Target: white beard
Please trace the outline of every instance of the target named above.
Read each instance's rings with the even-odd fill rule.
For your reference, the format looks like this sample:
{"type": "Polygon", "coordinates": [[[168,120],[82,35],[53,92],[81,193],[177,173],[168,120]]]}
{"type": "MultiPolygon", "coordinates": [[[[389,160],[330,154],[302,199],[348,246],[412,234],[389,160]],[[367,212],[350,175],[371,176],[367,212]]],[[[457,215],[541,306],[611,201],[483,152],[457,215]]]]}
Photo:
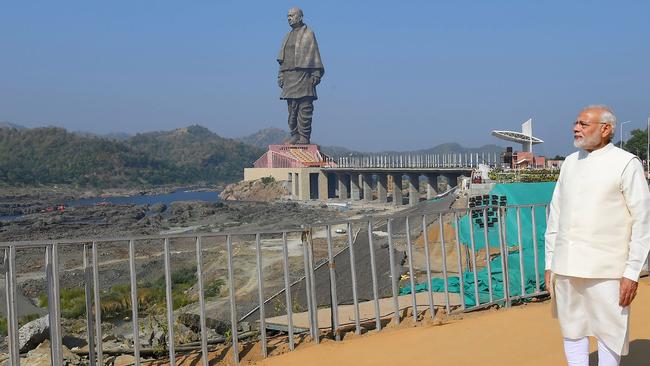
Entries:
{"type": "Polygon", "coordinates": [[[581,149],[588,149],[597,146],[601,143],[602,139],[601,135],[597,133],[595,133],[589,136],[584,136],[584,137],[580,139],[574,140],[574,146],[581,149]]]}

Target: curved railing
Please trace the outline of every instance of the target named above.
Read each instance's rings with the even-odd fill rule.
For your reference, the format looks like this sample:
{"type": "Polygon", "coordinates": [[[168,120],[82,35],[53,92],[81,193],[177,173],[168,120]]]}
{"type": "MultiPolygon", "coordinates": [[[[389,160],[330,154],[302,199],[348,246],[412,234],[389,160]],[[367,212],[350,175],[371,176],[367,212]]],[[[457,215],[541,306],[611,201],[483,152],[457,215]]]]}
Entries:
{"type": "MultiPolygon", "coordinates": [[[[62,291],[66,291],[74,274],[83,275],[83,297],[90,365],[102,364],[108,350],[104,348],[101,323],[107,316],[101,299],[108,289],[104,283],[118,267],[125,269],[129,277],[120,279],[128,286],[127,306],[123,316],[128,316],[133,334],[129,353],[134,354],[136,366],[144,354],[153,354],[152,348],[141,345],[142,318],[152,310],[143,304],[143,290],[153,274],[152,267],[161,266],[164,274],[158,283],[164,294],[164,316],[167,327],[167,352],[170,364],[174,366],[177,353],[199,348],[203,364],[208,364],[208,351],[216,344],[230,344],[235,362],[239,361],[241,342],[261,342],[262,357],[267,357],[269,338],[284,339],[293,350],[298,332],[308,332],[317,344],[324,336],[339,340],[342,333],[350,331],[360,334],[363,328],[381,329],[390,321],[399,323],[408,309],[415,322],[437,314],[472,311],[494,305],[506,306],[532,298],[544,297],[542,236],[546,221],[547,205],[504,205],[499,202],[459,209],[437,207],[434,201],[394,214],[312,224],[298,229],[246,231],[51,240],[0,243],[4,256],[9,358],[12,365],[19,363],[18,314],[18,286],[24,272],[42,265],[45,282],[53,364],[63,364],[62,341],[62,291]],[[173,269],[184,266],[195,268],[195,282],[190,285],[197,294],[193,305],[200,316],[198,342],[178,344],[175,334],[175,302],[178,294],[173,269]],[[216,297],[217,303],[227,301],[228,309],[207,307],[215,301],[206,298],[206,289],[223,277],[227,296],[216,297]],[[218,313],[229,313],[230,334],[214,335],[206,323],[218,313]],[[18,267],[17,259],[28,268],[18,267]]],[[[29,278],[39,277],[31,270],[29,278]]]]}

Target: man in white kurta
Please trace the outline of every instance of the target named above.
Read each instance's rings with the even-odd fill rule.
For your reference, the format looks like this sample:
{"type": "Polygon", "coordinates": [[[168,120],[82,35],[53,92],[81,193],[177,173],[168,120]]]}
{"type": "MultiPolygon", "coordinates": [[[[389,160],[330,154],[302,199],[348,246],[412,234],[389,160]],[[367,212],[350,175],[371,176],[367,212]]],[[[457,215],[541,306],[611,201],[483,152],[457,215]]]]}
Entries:
{"type": "Polygon", "coordinates": [[[630,305],[635,296],[640,272],[646,260],[650,246],[650,194],[641,162],[636,156],[616,147],[610,142],[615,130],[616,118],[610,108],[600,105],[584,108],[574,124],[574,145],[582,150],[569,155],[565,160],[552,198],[545,240],[545,279],[551,292],[564,340],[565,353],[569,365],[588,365],[588,336],[597,337],[599,365],[619,365],[621,355],[628,354],[628,336],[630,305]]]}

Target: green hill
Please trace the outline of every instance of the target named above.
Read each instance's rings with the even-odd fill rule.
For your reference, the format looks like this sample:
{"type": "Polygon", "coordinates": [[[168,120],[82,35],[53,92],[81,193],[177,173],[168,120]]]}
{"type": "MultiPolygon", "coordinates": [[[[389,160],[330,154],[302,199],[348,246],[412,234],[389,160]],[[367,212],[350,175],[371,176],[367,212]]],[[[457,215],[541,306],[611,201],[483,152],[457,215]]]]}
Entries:
{"type": "Polygon", "coordinates": [[[192,126],[172,131],[140,134],[122,141],[75,134],[60,128],[51,127],[19,130],[14,128],[0,128],[0,185],[13,186],[27,186],[49,184],[66,184],[91,187],[114,187],[147,186],[170,184],[225,183],[241,179],[244,166],[252,166],[253,161],[263,153],[260,149],[221,137],[200,126],[192,126]]]}

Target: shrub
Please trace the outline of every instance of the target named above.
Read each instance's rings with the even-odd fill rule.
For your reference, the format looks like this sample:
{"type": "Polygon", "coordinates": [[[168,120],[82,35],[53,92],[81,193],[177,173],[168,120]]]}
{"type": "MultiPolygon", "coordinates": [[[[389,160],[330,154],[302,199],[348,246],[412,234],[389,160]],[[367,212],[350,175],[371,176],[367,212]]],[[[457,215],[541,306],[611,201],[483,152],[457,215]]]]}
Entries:
{"type": "Polygon", "coordinates": [[[218,278],[208,283],[204,290],[204,295],[206,298],[219,296],[221,291],[221,288],[225,283],[223,279],[218,278]]]}
{"type": "MultiPolygon", "coordinates": [[[[61,289],[60,296],[61,316],[65,318],[78,318],[86,313],[85,292],[83,288],[72,288],[70,289],[61,289]]],[[[46,293],[39,294],[38,303],[39,307],[48,307],[48,298],[46,293]]]]}
{"type": "Polygon", "coordinates": [[[275,182],[276,182],[275,178],[271,176],[266,176],[268,177],[262,177],[261,180],[262,184],[266,186],[266,185],[271,184],[275,182]]]}

